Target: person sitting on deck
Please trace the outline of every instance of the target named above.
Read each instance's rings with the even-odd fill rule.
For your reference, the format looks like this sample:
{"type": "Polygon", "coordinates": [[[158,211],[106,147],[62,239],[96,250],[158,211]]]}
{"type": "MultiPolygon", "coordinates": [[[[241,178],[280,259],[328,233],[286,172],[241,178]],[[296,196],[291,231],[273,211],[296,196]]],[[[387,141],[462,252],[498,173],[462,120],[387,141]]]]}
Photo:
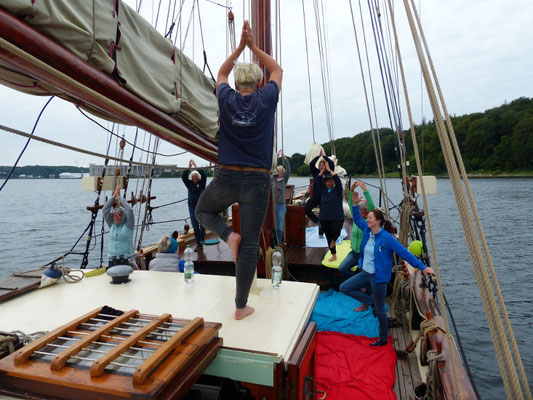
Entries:
{"type": "Polygon", "coordinates": [[[359,263],[362,267],[362,271],[343,282],[340,287],[341,292],[354,298],[363,304],[354,310],[358,312],[367,310],[369,306],[373,306],[379,322],[379,339],[372,343],[371,346],[383,346],[387,344],[388,336],[388,320],[385,309],[385,303],[387,286],[392,274],[393,252],[397,253],[400,257],[414,267],[418,268],[426,274],[434,273],[431,267],[426,266],[396,240],[394,236],[383,228],[386,221],[383,211],[376,209],[369,212],[366,221],[362,219],[359,203],[360,199],[355,189],[352,195],[354,223],[363,231],[363,238],[361,243],[359,263]],[[369,286],[373,289],[371,296],[361,290],[369,286]]]}
{"type": "Polygon", "coordinates": [[[329,163],[325,163],[325,168],[318,174],[317,179],[320,183],[320,211],[319,218],[321,226],[326,236],[327,242],[332,255],[328,261],[331,262],[337,260],[336,251],[336,241],[340,234],[344,222],[343,199],[343,188],[339,176],[330,167],[329,163]]]}
{"type": "Polygon", "coordinates": [[[158,247],[158,252],[154,258],[150,261],[149,266],[149,270],[160,271],[177,272],[179,268],[179,255],[177,254],[178,248],[178,244],[177,240],[165,234],[160,241],[158,247]]]}
{"type": "MultiPolygon", "coordinates": [[[[355,272],[351,269],[358,264],[360,253],[360,249],[363,233],[361,229],[354,222],[352,231],[351,246],[351,250],[339,266],[339,271],[345,275],[350,277],[361,271],[359,267],[355,272]]],[[[375,206],[373,200],[364,183],[360,181],[356,181],[352,186],[350,190],[352,194],[357,187],[361,187],[366,201],[362,199],[359,203],[360,211],[362,217],[366,222],[368,212],[374,210],[375,206]]],[[[353,200],[351,195],[349,198],[349,203],[350,209],[353,209],[353,200]]]]}
{"type": "Polygon", "coordinates": [[[248,21],[244,21],[240,43],[236,49],[222,65],[218,73],[216,89],[219,106],[219,118],[220,122],[218,154],[219,167],[215,173],[215,177],[202,194],[196,208],[196,216],[202,225],[214,232],[227,243],[233,255],[236,266],[236,276],[235,319],[239,320],[253,313],[254,309],[246,304],[255,273],[258,256],[258,245],[262,226],[266,216],[271,184],[270,170],[272,166],[274,139],[274,120],[282,79],[283,70],[275,60],[255,46],[248,21]],[[236,61],[247,45],[253,54],[270,72],[270,80],[265,86],[259,89],[262,78],[262,71],[256,63],[238,64],[235,71],[235,81],[236,91],[229,86],[228,79],[236,61]],[[239,203],[240,221],[240,234],[234,232],[218,214],[236,202],[239,203]]]}
{"type": "Polygon", "coordinates": [[[320,154],[311,161],[309,165],[313,178],[312,194],[305,204],[305,213],[314,223],[319,225],[319,237],[323,238],[323,229],[318,218],[313,211],[314,208],[320,205],[321,194],[320,192],[321,182],[324,178],[323,174],[319,177],[320,172],[325,171],[326,163],[328,164],[330,170],[334,170],[335,166],[333,161],[324,155],[323,149],[321,149],[320,154]]]}
{"type": "MultiPolygon", "coordinates": [[[[188,203],[190,219],[194,230],[196,245],[194,251],[198,251],[202,250],[205,239],[205,228],[199,224],[195,216],[195,210],[201,193],[205,190],[207,178],[205,172],[202,170],[193,170],[192,172],[188,169],[183,171],[182,179],[188,190],[188,203]]],[[[193,167],[197,168],[195,161],[191,159],[189,163],[189,168],[193,167]]]]}
{"type": "Polygon", "coordinates": [[[133,229],[135,224],[134,219],[134,213],[132,208],[125,198],[120,197],[120,186],[117,185],[111,198],[106,203],[103,208],[103,213],[104,219],[110,228],[108,254],[108,268],[121,264],[128,264],[135,268],[137,268],[134,258],[133,233],[133,229]],[[117,201],[120,205],[113,207],[117,201]]]}
{"type": "MultiPolygon", "coordinates": [[[[285,195],[285,189],[291,174],[290,162],[285,158],[284,166],[278,165],[276,169],[277,175],[274,179],[274,202],[277,206],[276,210],[277,242],[281,243],[283,240],[285,217],[287,210],[285,195]]],[[[283,157],[282,149],[278,154],[283,157]]]]}

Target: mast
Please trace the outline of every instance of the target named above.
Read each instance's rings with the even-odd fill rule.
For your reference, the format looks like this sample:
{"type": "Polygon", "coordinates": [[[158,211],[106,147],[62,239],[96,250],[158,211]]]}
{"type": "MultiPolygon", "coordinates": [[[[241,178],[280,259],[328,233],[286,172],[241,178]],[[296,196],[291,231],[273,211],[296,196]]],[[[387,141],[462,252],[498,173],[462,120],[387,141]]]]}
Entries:
{"type": "Polygon", "coordinates": [[[87,105],[127,124],[135,125],[208,161],[217,162],[217,145],[131,93],[114,79],[74,55],[47,37],[7,12],[0,9],[0,61],[13,70],[34,78],[56,89],[65,95],[64,98],[74,103],[87,105]]]}
{"type": "MultiPolygon", "coordinates": [[[[254,0],[252,3],[252,25],[253,37],[255,38],[257,47],[266,53],[272,56],[271,39],[271,13],[270,0],[254,0]]],[[[274,221],[273,202],[272,189],[270,192],[266,218],[263,225],[259,244],[262,249],[264,256],[270,246],[272,233],[274,229],[274,221]]],[[[260,63],[263,73],[263,79],[261,87],[267,83],[270,77],[268,70],[260,63]]],[[[257,272],[266,274],[265,265],[262,258],[260,258],[257,265],[257,272]]],[[[255,59],[256,63],[259,60],[255,59]]]]}
{"type": "MultiPolygon", "coordinates": [[[[266,53],[272,56],[272,49],[271,42],[272,44],[271,31],[271,7],[270,0],[256,0],[252,2],[252,25],[253,37],[255,38],[257,47],[266,53]]],[[[260,65],[263,70],[263,81],[261,86],[264,86],[268,81],[270,77],[269,71],[260,62],[260,65]]],[[[254,58],[257,63],[257,60],[255,56],[254,58]]]]}

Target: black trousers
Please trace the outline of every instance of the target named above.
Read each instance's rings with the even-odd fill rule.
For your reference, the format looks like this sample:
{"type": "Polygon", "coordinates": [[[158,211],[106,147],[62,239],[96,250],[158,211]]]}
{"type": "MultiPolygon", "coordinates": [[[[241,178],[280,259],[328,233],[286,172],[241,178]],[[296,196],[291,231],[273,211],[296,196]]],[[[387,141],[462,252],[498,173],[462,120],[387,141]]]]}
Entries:
{"type": "Polygon", "coordinates": [[[326,236],[327,242],[332,254],[336,254],[336,246],[335,242],[340,235],[344,220],[321,220],[320,222],[323,230],[326,236]],[[331,245],[332,241],[334,243],[332,248],[331,245]]]}
{"type": "Polygon", "coordinates": [[[313,209],[319,205],[320,205],[320,198],[310,197],[307,201],[305,205],[305,213],[316,225],[319,221],[318,217],[314,214],[313,209]]]}

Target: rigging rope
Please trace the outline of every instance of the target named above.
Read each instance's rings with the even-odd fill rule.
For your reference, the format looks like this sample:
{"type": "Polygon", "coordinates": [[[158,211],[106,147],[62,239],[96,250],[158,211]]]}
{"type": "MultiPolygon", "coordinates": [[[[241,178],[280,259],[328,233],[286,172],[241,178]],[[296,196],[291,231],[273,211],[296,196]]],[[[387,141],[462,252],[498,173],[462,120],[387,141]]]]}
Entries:
{"type": "Polygon", "coordinates": [[[371,130],[371,134],[380,184],[381,190],[383,197],[386,213],[390,216],[390,211],[388,205],[388,197],[385,178],[384,175],[385,174],[382,154],[380,140],[379,124],[377,117],[377,110],[375,102],[374,92],[371,72],[369,60],[367,44],[361,5],[359,0],[359,8],[364,41],[368,75],[369,77],[370,91],[372,98],[374,118],[376,125],[376,129],[374,129],[374,125],[371,113],[365,76],[361,56],[352,4],[351,0],[348,0],[350,8],[355,39],[362,81],[364,90],[367,109],[371,130]]]}
{"type": "Polygon", "coordinates": [[[323,96],[325,111],[326,123],[330,145],[330,150],[332,155],[336,155],[334,139],[333,112],[332,112],[330,83],[329,74],[329,67],[327,45],[327,33],[323,7],[323,3],[318,4],[318,0],[313,0],[314,7],[315,23],[317,35],[317,39],[323,90],[323,96]]]}
{"type": "Polygon", "coordinates": [[[307,65],[307,74],[308,80],[309,98],[310,106],[311,122],[313,141],[314,144],[316,141],[315,134],[314,117],[312,101],[311,81],[310,72],[309,52],[308,45],[307,33],[306,22],[306,18],[304,0],[302,0],[303,22],[304,27],[305,45],[307,65]]]}
{"type": "Polygon", "coordinates": [[[423,36],[423,31],[416,13],[416,7],[412,1],[412,12],[407,0],[403,1],[420,63],[423,71],[425,84],[428,92],[436,126],[457,204],[471,257],[474,270],[480,291],[483,305],[487,317],[489,328],[493,341],[505,388],[508,396],[520,399],[524,398],[523,391],[528,399],[532,398],[514,336],[508,317],[491,259],[477,212],[455,136],[440,88],[429,52],[423,36]],[[416,15],[419,32],[424,42],[426,55],[425,57],[412,14],[416,15]],[[485,256],[493,278],[494,290],[493,290],[484,256],[485,256]],[[466,189],[470,205],[470,209],[461,184],[461,178],[466,189]],[[515,366],[515,361],[518,368],[522,382],[523,390],[520,384],[515,366]],[[516,359],[513,359],[508,341],[507,333],[516,359]],[[431,81],[431,77],[428,67],[428,61],[431,67],[432,75],[435,84],[431,81]],[[502,314],[508,331],[506,334],[502,320],[502,314]],[[495,299],[496,295],[500,303],[501,314],[495,299]],[[435,92],[435,86],[439,94],[440,105],[435,92]],[[441,112],[440,106],[444,107],[444,118],[441,112]],[[473,219],[475,219],[477,230],[476,234],[473,219]],[[447,125],[443,122],[447,119],[447,125]]]}
{"type": "MultiPolygon", "coordinates": [[[[0,124],[0,129],[7,132],[12,133],[25,137],[31,137],[35,140],[55,146],[67,149],[73,151],[105,159],[108,158],[111,160],[119,162],[130,162],[130,161],[125,159],[106,155],[87,150],[82,149],[62,143],[51,140],[34,135],[12,128],[5,126],[0,124]]],[[[179,167],[171,165],[164,165],[158,164],[146,163],[131,161],[132,165],[136,165],[146,167],[158,167],[166,169],[178,171],[183,170],[189,169],[189,167],[179,167]]],[[[148,151],[147,153],[155,155],[160,153],[148,151]]]]}
{"type": "Polygon", "coordinates": [[[39,121],[43,113],[46,108],[50,103],[54,97],[53,95],[52,97],[50,97],[41,110],[35,122],[31,133],[27,137],[28,139],[22,150],[5,180],[0,188],[0,192],[3,189],[11,177],[15,170],[21,158],[28,146],[32,138],[36,138],[33,135],[35,131],[39,121]]]}
{"type": "MultiPolygon", "coordinates": [[[[106,131],[112,135],[116,136],[117,134],[103,126],[103,125],[88,115],[78,106],[76,106],[76,107],[81,114],[88,119],[97,125],[101,128],[106,131]]],[[[170,154],[157,153],[157,155],[164,157],[172,157],[182,155],[186,153],[187,153],[187,151],[183,151],[178,153],[170,154]]],[[[147,150],[137,146],[136,145],[135,143],[132,143],[124,139],[126,143],[133,147],[134,149],[138,149],[141,151],[151,153],[150,150],[147,150]]],[[[137,126],[136,130],[140,129],[137,126]]]]}

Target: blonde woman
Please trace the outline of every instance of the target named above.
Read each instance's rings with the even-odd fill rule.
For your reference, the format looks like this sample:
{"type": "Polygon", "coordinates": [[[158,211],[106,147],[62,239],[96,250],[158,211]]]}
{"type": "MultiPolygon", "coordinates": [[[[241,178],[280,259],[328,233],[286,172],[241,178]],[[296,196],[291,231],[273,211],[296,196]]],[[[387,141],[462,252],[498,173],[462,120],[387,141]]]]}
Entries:
{"type": "Polygon", "coordinates": [[[158,252],[155,257],[150,261],[149,266],[149,270],[159,271],[178,272],[179,268],[179,263],[180,259],[177,253],[178,249],[178,245],[177,240],[165,234],[160,241],[158,247],[158,252]]]}
{"type": "Polygon", "coordinates": [[[258,246],[260,233],[267,211],[271,181],[270,172],[273,154],[275,115],[282,79],[282,70],[279,64],[270,56],[255,46],[248,21],[244,21],[239,47],[223,63],[218,73],[216,89],[219,108],[219,118],[220,124],[218,150],[219,167],[214,178],[202,194],[196,207],[196,217],[202,225],[214,232],[225,241],[233,254],[236,265],[236,290],[234,319],[241,320],[255,311],[246,304],[255,273],[258,256],[258,246]],[[263,76],[261,68],[256,63],[237,64],[235,72],[235,90],[228,85],[228,77],[245,47],[249,48],[253,54],[270,72],[270,79],[263,88],[259,88],[263,76]],[[239,203],[240,221],[240,234],[233,231],[218,214],[235,202],[239,203]]]}

